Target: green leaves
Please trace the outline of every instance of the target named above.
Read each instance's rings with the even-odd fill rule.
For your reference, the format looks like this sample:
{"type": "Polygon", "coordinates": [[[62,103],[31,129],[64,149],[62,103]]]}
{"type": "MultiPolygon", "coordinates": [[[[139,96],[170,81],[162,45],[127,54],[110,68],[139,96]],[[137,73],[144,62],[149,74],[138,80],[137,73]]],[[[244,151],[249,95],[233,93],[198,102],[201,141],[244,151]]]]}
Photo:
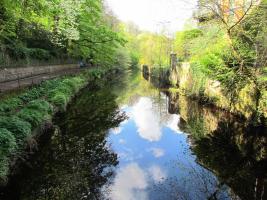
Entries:
{"type": "Polygon", "coordinates": [[[22,1],[16,0],[12,1],[6,0],[0,0],[3,2],[0,6],[0,42],[3,52],[3,59],[1,63],[9,65],[8,59],[10,56],[12,60],[26,60],[28,64],[30,59],[45,60],[49,60],[55,57],[72,57],[76,59],[80,59],[89,60],[91,65],[113,65],[117,49],[127,43],[122,36],[111,28],[105,17],[105,13],[102,0],[32,0],[22,1]]]}

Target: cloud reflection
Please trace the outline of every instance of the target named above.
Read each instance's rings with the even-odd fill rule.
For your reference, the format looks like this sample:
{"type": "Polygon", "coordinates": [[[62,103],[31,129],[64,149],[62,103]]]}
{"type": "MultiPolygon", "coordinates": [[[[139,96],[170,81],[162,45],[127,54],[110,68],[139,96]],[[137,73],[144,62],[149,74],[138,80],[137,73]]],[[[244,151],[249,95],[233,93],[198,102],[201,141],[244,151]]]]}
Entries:
{"type": "Polygon", "coordinates": [[[138,102],[138,103],[133,106],[133,110],[132,112],[134,120],[138,128],[138,132],[140,136],[141,137],[151,142],[155,142],[160,140],[162,135],[162,134],[159,121],[160,121],[158,115],[153,112],[152,101],[151,99],[146,97],[142,97],[138,102]]]}
{"type": "Polygon", "coordinates": [[[166,123],[166,127],[170,128],[172,130],[175,132],[180,132],[178,124],[179,124],[180,120],[180,116],[176,114],[172,115],[171,114],[167,122],[166,123]]]}
{"type": "Polygon", "coordinates": [[[167,175],[166,174],[159,166],[155,165],[152,166],[148,169],[149,173],[154,181],[155,182],[157,183],[162,182],[166,179],[167,175]]]}
{"type": "Polygon", "coordinates": [[[118,173],[113,186],[112,185],[110,197],[113,200],[131,200],[135,199],[142,200],[148,200],[148,196],[145,190],[148,186],[148,182],[147,180],[146,173],[140,168],[138,164],[134,163],[132,163],[121,169],[118,173]]]}
{"type": "Polygon", "coordinates": [[[109,198],[112,200],[147,200],[149,199],[148,190],[149,186],[149,182],[151,181],[155,183],[159,183],[165,181],[167,177],[166,173],[162,170],[160,166],[156,165],[152,165],[151,167],[144,169],[143,169],[136,163],[131,163],[119,170],[118,174],[115,178],[114,183],[111,187],[110,189],[109,198]]]}
{"type": "Polygon", "coordinates": [[[159,148],[153,148],[149,149],[150,153],[151,151],[153,155],[156,159],[157,158],[161,157],[165,155],[165,151],[163,149],[159,148]]]}
{"type": "Polygon", "coordinates": [[[141,97],[137,103],[133,106],[133,109],[131,113],[131,118],[134,120],[137,127],[138,134],[144,139],[145,139],[151,142],[159,142],[162,136],[162,132],[161,128],[164,126],[171,129],[173,131],[177,133],[181,132],[180,131],[178,125],[178,124],[180,120],[180,116],[178,115],[173,115],[169,114],[167,110],[164,111],[164,106],[162,106],[163,112],[159,112],[156,107],[154,107],[152,99],[147,97],[141,97]]]}

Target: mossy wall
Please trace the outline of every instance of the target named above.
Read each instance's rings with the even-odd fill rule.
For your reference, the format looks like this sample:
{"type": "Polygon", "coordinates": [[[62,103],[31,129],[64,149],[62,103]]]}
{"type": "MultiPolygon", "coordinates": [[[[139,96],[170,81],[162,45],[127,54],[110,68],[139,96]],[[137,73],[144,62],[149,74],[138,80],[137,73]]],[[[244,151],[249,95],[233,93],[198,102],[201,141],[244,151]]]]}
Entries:
{"type": "Polygon", "coordinates": [[[261,116],[267,117],[267,93],[263,92],[259,101],[259,106],[257,109],[257,99],[256,88],[255,84],[251,82],[244,86],[240,91],[235,101],[232,101],[225,91],[225,89],[219,81],[213,80],[200,73],[198,74],[190,63],[182,63],[181,65],[177,66],[175,70],[171,70],[170,75],[170,81],[173,88],[179,88],[179,93],[191,97],[198,98],[202,101],[204,101],[207,103],[211,103],[218,107],[232,112],[233,113],[242,115],[249,119],[257,112],[261,116]]]}

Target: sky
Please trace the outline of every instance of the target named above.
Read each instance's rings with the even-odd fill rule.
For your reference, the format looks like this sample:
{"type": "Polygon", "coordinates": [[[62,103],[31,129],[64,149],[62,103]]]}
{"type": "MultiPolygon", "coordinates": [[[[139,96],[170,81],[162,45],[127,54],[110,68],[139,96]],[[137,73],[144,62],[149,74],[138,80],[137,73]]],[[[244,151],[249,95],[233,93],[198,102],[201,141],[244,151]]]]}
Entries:
{"type": "Polygon", "coordinates": [[[193,11],[197,4],[197,0],[106,0],[107,5],[111,8],[117,17],[121,20],[125,22],[132,22],[139,26],[140,29],[155,32],[159,32],[163,30],[170,34],[183,29],[186,22],[192,15],[193,11]]]}

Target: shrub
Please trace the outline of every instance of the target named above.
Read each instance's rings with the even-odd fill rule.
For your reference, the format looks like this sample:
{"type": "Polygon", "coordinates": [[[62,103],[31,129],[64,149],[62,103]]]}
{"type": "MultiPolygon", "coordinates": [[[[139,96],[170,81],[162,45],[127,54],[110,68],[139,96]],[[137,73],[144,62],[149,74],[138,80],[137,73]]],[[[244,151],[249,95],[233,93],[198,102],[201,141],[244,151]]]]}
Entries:
{"type": "Polygon", "coordinates": [[[43,94],[44,96],[44,91],[40,90],[40,88],[36,87],[27,92],[19,96],[19,98],[25,102],[28,102],[41,97],[43,94]]]}
{"type": "Polygon", "coordinates": [[[0,160],[0,175],[1,181],[6,181],[7,176],[9,168],[9,162],[7,157],[3,156],[3,158],[1,155],[0,160]]]}
{"type": "Polygon", "coordinates": [[[48,98],[51,103],[58,107],[59,107],[59,109],[63,110],[66,108],[67,104],[72,96],[77,92],[78,92],[80,88],[84,85],[86,81],[83,78],[79,77],[74,77],[72,78],[68,78],[63,80],[58,83],[57,87],[56,87],[48,94],[48,98]]]}
{"type": "Polygon", "coordinates": [[[45,118],[47,118],[47,115],[43,115],[43,112],[38,111],[36,110],[25,108],[26,109],[22,109],[17,115],[19,118],[30,123],[32,125],[32,129],[38,126],[44,119],[45,118]]]}
{"type": "Polygon", "coordinates": [[[50,100],[52,104],[53,103],[55,106],[59,107],[60,110],[64,110],[66,108],[68,101],[68,99],[65,94],[61,93],[57,93],[59,94],[55,94],[50,100]]]}
{"type": "Polygon", "coordinates": [[[49,104],[50,103],[44,100],[33,100],[35,101],[31,101],[27,106],[28,109],[33,109],[38,110],[43,112],[47,112],[49,114],[53,113],[52,112],[52,106],[49,104]]]}
{"type": "Polygon", "coordinates": [[[31,124],[27,122],[23,121],[20,119],[16,117],[0,117],[0,128],[2,128],[6,129],[11,132],[16,139],[16,141],[19,145],[20,144],[31,134],[31,124]]]}
{"type": "Polygon", "coordinates": [[[52,112],[52,108],[50,104],[47,101],[43,100],[36,100],[29,103],[26,108],[22,109],[17,115],[17,116],[25,121],[29,122],[32,126],[32,128],[34,128],[41,124],[43,121],[49,119],[52,112]]]}
{"type": "Polygon", "coordinates": [[[12,133],[6,129],[2,128],[0,128],[0,155],[2,156],[12,153],[17,147],[16,140],[12,133]]]}
{"type": "Polygon", "coordinates": [[[0,103],[0,112],[7,113],[7,112],[11,112],[21,107],[23,103],[22,102],[19,98],[10,98],[12,99],[8,99],[0,103]]]}
{"type": "Polygon", "coordinates": [[[208,78],[206,74],[202,72],[201,67],[196,63],[192,63],[191,68],[191,72],[193,80],[193,82],[192,87],[190,92],[193,96],[195,95],[201,97],[203,97],[207,81],[208,78]]]}
{"type": "Polygon", "coordinates": [[[77,92],[80,88],[85,82],[82,78],[78,77],[77,77],[70,79],[66,79],[62,81],[62,84],[69,87],[72,91],[73,92],[77,92]]]}
{"type": "Polygon", "coordinates": [[[47,59],[51,58],[51,56],[49,52],[49,51],[43,49],[35,48],[29,48],[28,50],[27,48],[27,53],[30,58],[32,58],[40,60],[49,60],[47,59]]]}

